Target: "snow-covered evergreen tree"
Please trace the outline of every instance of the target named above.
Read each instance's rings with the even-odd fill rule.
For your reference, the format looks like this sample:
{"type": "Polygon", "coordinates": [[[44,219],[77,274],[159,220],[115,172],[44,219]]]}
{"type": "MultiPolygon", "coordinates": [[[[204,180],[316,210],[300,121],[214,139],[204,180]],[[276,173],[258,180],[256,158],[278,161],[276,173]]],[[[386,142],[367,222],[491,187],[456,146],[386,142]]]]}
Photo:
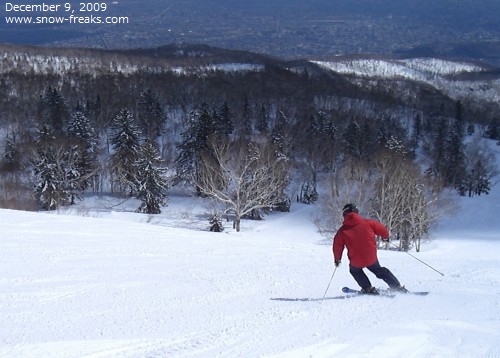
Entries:
{"type": "Polygon", "coordinates": [[[376,133],[366,119],[361,125],[352,117],[344,131],[342,139],[343,146],[346,154],[358,159],[367,159],[375,152],[375,148],[377,141],[376,133]]]}
{"type": "Polygon", "coordinates": [[[464,179],[465,167],[465,162],[464,143],[465,131],[463,121],[461,118],[457,118],[453,123],[445,143],[445,154],[443,166],[443,177],[445,178],[446,184],[452,187],[459,187],[464,179]]]}
{"type": "Polygon", "coordinates": [[[90,154],[96,152],[97,146],[96,129],[92,126],[90,121],[81,107],[79,107],[71,114],[69,122],[67,131],[69,136],[81,142],[84,146],[86,151],[90,154]]]}
{"type": "Polygon", "coordinates": [[[485,137],[490,139],[499,140],[500,140],[500,122],[499,120],[495,118],[496,119],[491,120],[489,124],[486,126],[485,133],[485,137]]]}
{"type": "Polygon", "coordinates": [[[234,129],[233,118],[233,114],[227,102],[224,102],[217,114],[214,117],[214,130],[219,136],[227,137],[232,134],[234,129]]]}
{"type": "Polygon", "coordinates": [[[165,176],[165,169],[160,167],[161,159],[157,150],[151,141],[147,141],[141,146],[140,157],[135,165],[137,174],[136,183],[136,197],[143,202],[138,209],[139,212],[150,214],[157,214],[161,213],[161,207],[165,204],[165,200],[167,196],[168,182],[165,176]]]}
{"type": "Polygon", "coordinates": [[[71,149],[78,158],[78,162],[76,164],[78,172],[82,179],[80,184],[82,190],[87,189],[93,176],[96,172],[98,167],[97,156],[97,141],[95,131],[89,120],[85,114],[82,108],[79,108],[71,115],[68,127],[68,135],[70,139],[71,149]]]}
{"type": "Polygon", "coordinates": [[[499,173],[494,152],[488,147],[487,143],[479,140],[476,140],[469,143],[465,146],[465,158],[464,177],[460,184],[457,188],[459,195],[473,197],[471,196],[477,195],[488,194],[491,189],[492,183],[492,179],[499,173]]]}
{"type": "Polygon", "coordinates": [[[178,147],[179,153],[176,159],[176,171],[177,179],[190,182],[193,177],[198,177],[199,163],[201,156],[210,152],[209,140],[215,132],[214,122],[207,105],[203,103],[201,110],[192,113],[187,129],[182,134],[182,142],[178,147]]]}
{"type": "Polygon", "coordinates": [[[351,155],[355,157],[359,157],[360,153],[359,152],[359,148],[357,144],[359,140],[361,134],[361,130],[359,124],[352,118],[351,118],[344,132],[342,137],[344,148],[347,154],[351,155]]]}
{"type": "Polygon", "coordinates": [[[428,132],[429,144],[426,148],[427,153],[432,163],[426,172],[433,177],[443,180],[445,171],[446,160],[447,156],[446,143],[444,139],[448,137],[449,129],[448,123],[445,118],[439,117],[435,125],[429,121],[426,121],[426,129],[428,132]]]}
{"type": "Polygon", "coordinates": [[[396,153],[405,154],[407,154],[407,150],[406,147],[402,141],[395,137],[391,135],[387,140],[385,143],[385,147],[390,150],[396,153]]]}
{"type": "Polygon", "coordinates": [[[78,144],[74,144],[69,141],[67,137],[61,136],[56,136],[51,126],[46,124],[39,129],[37,135],[35,149],[31,155],[30,162],[33,176],[36,200],[44,210],[53,210],[59,207],[75,203],[75,199],[81,199],[81,194],[88,186],[89,178],[95,173],[95,169],[87,165],[86,154],[78,144]]]}
{"type": "Polygon", "coordinates": [[[136,163],[141,155],[141,133],[135,123],[133,118],[128,109],[122,109],[115,118],[112,125],[112,131],[110,142],[114,150],[110,157],[111,169],[114,179],[119,186],[118,191],[123,192],[128,191],[129,194],[135,194],[137,171],[136,163]]]}
{"type": "Polygon", "coordinates": [[[20,168],[21,155],[19,145],[17,142],[15,134],[9,134],[5,137],[3,160],[4,158],[4,169],[9,170],[16,170],[20,168]]]}
{"type": "Polygon", "coordinates": [[[138,103],[138,120],[141,130],[145,137],[152,140],[161,134],[165,120],[165,116],[164,111],[158,99],[149,88],[146,92],[141,93],[138,103]]]}
{"type": "Polygon", "coordinates": [[[465,173],[463,181],[457,187],[458,193],[462,196],[467,196],[471,197],[475,195],[488,194],[491,188],[490,177],[487,168],[483,164],[481,160],[477,160],[472,168],[468,168],[467,172],[465,173]]]}
{"type": "Polygon", "coordinates": [[[42,208],[46,210],[52,210],[56,209],[60,206],[66,204],[69,200],[69,194],[66,192],[61,184],[62,182],[61,173],[55,161],[54,154],[50,152],[39,153],[40,156],[35,157],[33,161],[33,172],[36,178],[35,193],[35,198],[42,208]]]}
{"type": "Polygon", "coordinates": [[[300,202],[307,203],[305,204],[310,204],[316,202],[318,199],[318,193],[316,189],[316,183],[312,183],[306,182],[301,187],[300,193],[298,198],[300,202]]]}
{"type": "Polygon", "coordinates": [[[67,121],[68,113],[66,104],[62,94],[55,88],[49,86],[46,89],[41,99],[39,106],[39,123],[42,124],[49,125],[53,130],[55,134],[61,134],[67,121]]]}
{"type": "Polygon", "coordinates": [[[224,231],[224,227],[222,221],[221,214],[218,212],[216,212],[212,214],[209,220],[209,226],[210,224],[209,230],[212,232],[222,232],[224,231]]]}
{"type": "Polygon", "coordinates": [[[263,104],[261,107],[260,116],[257,123],[257,128],[256,128],[259,132],[259,133],[264,135],[268,133],[269,129],[269,120],[266,108],[263,104]]]}
{"type": "Polygon", "coordinates": [[[287,157],[289,154],[290,141],[288,136],[289,124],[287,116],[280,110],[277,114],[276,122],[271,134],[271,142],[275,149],[277,155],[283,157],[287,157]]]}

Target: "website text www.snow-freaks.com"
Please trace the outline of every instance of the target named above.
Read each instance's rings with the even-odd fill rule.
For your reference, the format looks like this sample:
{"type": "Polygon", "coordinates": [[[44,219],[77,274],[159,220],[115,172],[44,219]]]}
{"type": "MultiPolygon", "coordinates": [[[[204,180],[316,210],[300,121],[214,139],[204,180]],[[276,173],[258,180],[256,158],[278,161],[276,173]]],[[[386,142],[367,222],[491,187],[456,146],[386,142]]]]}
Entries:
{"type": "MultiPolygon", "coordinates": [[[[103,16],[109,10],[108,3],[104,2],[81,2],[78,6],[71,3],[51,4],[42,3],[34,4],[17,4],[6,2],[5,7],[6,13],[12,16],[5,16],[5,22],[8,24],[21,24],[30,25],[45,24],[127,24],[131,21],[128,16],[103,16]]],[[[118,1],[113,1],[111,5],[117,5],[118,1]]]]}
{"type": "Polygon", "coordinates": [[[91,15],[87,16],[79,16],[71,15],[69,16],[32,16],[34,17],[26,16],[18,17],[14,16],[10,17],[5,17],[6,24],[30,24],[34,25],[39,24],[109,24],[129,24],[129,17],[125,16],[110,16],[104,17],[91,15]]]}

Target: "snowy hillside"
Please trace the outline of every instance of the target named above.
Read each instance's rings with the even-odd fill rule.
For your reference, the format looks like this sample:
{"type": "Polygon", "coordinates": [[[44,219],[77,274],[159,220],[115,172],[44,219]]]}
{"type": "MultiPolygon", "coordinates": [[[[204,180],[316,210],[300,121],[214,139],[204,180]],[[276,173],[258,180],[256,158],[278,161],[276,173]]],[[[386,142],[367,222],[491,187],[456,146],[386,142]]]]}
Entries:
{"type": "Polygon", "coordinates": [[[160,73],[173,73],[181,75],[209,74],[217,71],[233,73],[238,72],[262,71],[264,66],[256,64],[234,62],[230,61],[225,63],[205,65],[176,65],[171,61],[164,59],[158,59],[153,62],[149,61],[141,61],[141,58],[133,57],[129,58],[125,55],[116,55],[108,57],[91,52],[87,53],[67,54],[41,54],[26,52],[6,51],[0,53],[0,59],[2,62],[0,69],[0,74],[15,71],[22,73],[28,73],[31,71],[38,74],[67,74],[76,73],[93,75],[107,73],[118,73],[127,75],[139,72],[160,73]]]}
{"type": "MultiPolygon", "coordinates": [[[[279,60],[252,53],[242,54],[215,48],[204,50],[180,50],[163,53],[160,47],[158,53],[142,52],[143,53],[111,52],[95,50],[74,49],[19,48],[5,45],[0,54],[1,61],[0,74],[16,73],[20,74],[59,75],[87,74],[93,77],[109,74],[133,75],[138,73],[171,74],[182,76],[205,76],[219,72],[237,74],[252,72],[263,72],[268,64],[279,60]]],[[[466,74],[476,74],[485,72],[489,69],[473,63],[430,58],[389,59],[371,58],[339,58],[333,61],[309,61],[325,70],[355,76],[352,80],[357,83],[359,78],[405,79],[431,85],[454,99],[471,98],[493,102],[500,101],[500,81],[497,74],[491,78],[465,79],[456,76],[466,74]]],[[[292,72],[303,73],[306,65],[300,61],[291,66],[284,61],[280,66],[292,72]]]]}
{"type": "Polygon", "coordinates": [[[330,62],[316,61],[313,62],[340,73],[354,74],[362,76],[376,76],[392,78],[398,77],[421,81],[429,80],[446,75],[451,75],[470,72],[477,72],[485,70],[482,67],[472,64],[449,61],[430,58],[418,58],[402,60],[393,60],[371,59],[367,58],[365,59],[355,59],[334,61],[330,62]]]}
{"type": "MultiPolygon", "coordinates": [[[[343,286],[356,287],[348,271],[347,260],[337,270],[324,300],[323,296],[333,271],[330,243],[317,233],[311,221],[316,206],[293,204],[291,214],[273,213],[261,221],[243,222],[241,232],[236,233],[228,227],[224,233],[209,233],[204,214],[210,210],[210,204],[200,199],[172,195],[164,212],[157,217],[131,213],[138,203],[126,202],[121,204],[110,198],[87,200],[77,210],[49,214],[0,210],[0,357],[121,357],[425,357],[500,357],[500,225],[500,189],[497,185],[491,195],[464,199],[457,215],[442,222],[430,243],[425,244],[421,253],[411,253],[445,274],[441,276],[403,252],[380,251],[380,263],[390,268],[411,291],[429,290],[429,296],[400,295],[394,298],[374,297],[339,298],[343,286]]],[[[370,276],[374,284],[384,288],[384,283],[370,276]]]]}
{"type": "Polygon", "coordinates": [[[470,73],[479,73],[487,70],[482,67],[471,63],[459,62],[429,58],[415,58],[400,60],[392,59],[388,60],[382,59],[376,59],[362,58],[360,59],[353,59],[333,61],[312,61],[322,67],[339,73],[371,78],[400,79],[405,79],[427,83],[446,93],[455,99],[461,99],[472,95],[492,102],[500,100],[500,80],[496,79],[487,81],[482,80],[478,81],[472,80],[458,80],[452,76],[470,73]]]}

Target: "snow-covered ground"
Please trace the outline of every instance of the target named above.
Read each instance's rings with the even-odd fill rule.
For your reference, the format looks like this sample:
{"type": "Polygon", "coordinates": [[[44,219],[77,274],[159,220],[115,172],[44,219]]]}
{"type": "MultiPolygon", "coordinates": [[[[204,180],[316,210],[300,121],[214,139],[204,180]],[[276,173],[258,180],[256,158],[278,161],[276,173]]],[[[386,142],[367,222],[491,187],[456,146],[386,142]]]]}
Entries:
{"type": "MultiPolygon", "coordinates": [[[[273,213],[261,221],[243,221],[240,234],[228,227],[224,233],[212,233],[204,230],[209,224],[201,215],[210,211],[210,205],[199,199],[171,195],[168,207],[159,217],[135,214],[123,209],[133,209],[137,203],[127,202],[112,208],[114,201],[106,198],[85,201],[77,210],[55,213],[34,213],[0,210],[0,357],[81,357],[92,358],[121,357],[500,357],[500,189],[497,184],[491,195],[463,199],[459,214],[443,221],[433,236],[435,240],[424,245],[421,253],[411,253],[445,274],[439,274],[402,252],[380,251],[379,258],[411,291],[429,290],[429,296],[398,295],[394,298],[368,297],[337,299],[343,286],[356,287],[345,263],[335,272],[325,299],[321,301],[333,272],[333,260],[329,241],[319,235],[311,221],[315,207],[294,203],[291,214],[273,213]]],[[[384,288],[384,283],[369,275],[375,285],[384,288]]]]}

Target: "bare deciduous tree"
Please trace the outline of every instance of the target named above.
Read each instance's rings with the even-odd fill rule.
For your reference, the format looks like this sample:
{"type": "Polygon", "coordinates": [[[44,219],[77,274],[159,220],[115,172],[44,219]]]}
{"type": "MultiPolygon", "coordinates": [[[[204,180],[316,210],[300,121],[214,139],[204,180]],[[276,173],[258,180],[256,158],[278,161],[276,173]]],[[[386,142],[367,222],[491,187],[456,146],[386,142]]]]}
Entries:
{"type": "Polygon", "coordinates": [[[435,182],[433,183],[419,176],[411,177],[416,181],[409,188],[407,196],[406,206],[400,227],[402,228],[403,236],[400,242],[401,249],[408,250],[412,243],[418,253],[420,250],[422,239],[428,238],[430,228],[438,221],[438,219],[453,209],[453,202],[442,195],[443,187],[435,182]]]}
{"type": "Polygon", "coordinates": [[[428,236],[431,225],[436,222],[438,218],[453,208],[452,203],[447,201],[442,194],[443,186],[431,181],[422,175],[418,166],[400,154],[390,151],[383,151],[375,156],[371,166],[363,162],[353,161],[349,162],[336,173],[329,182],[329,190],[322,203],[321,214],[315,218],[315,222],[321,232],[331,235],[340,224],[342,206],[350,202],[355,203],[363,214],[370,216],[378,220],[388,227],[393,237],[400,239],[400,249],[407,250],[413,245],[419,251],[421,240],[428,236]]]}
{"type": "Polygon", "coordinates": [[[407,159],[404,155],[389,151],[383,151],[377,155],[374,161],[378,179],[375,188],[372,210],[375,217],[389,227],[393,237],[399,238],[400,249],[407,251],[413,244],[419,252],[421,240],[428,236],[430,227],[451,207],[450,203],[446,203],[442,194],[443,186],[437,181],[431,181],[422,175],[418,166],[407,159]]]}
{"type": "Polygon", "coordinates": [[[370,202],[374,188],[375,179],[372,172],[364,161],[353,159],[348,161],[334,173],[330,174],[330,179],[325,181],[327,184],[326,193],[322,194],[319,201],[320,211],[314,219],[314,221],[320,232],[326,235],[332,235],[340,225],[342,221],[341,211],[344,205],[348,203],[355,203],[360,209],[365,210],[370,207],[370,202]]]}
{"type": "Polygon", "coordinates": [[[257,143],[241,141],[232,142],[219,140],[210,140],[210,154],[202,155],[199,174],[192,178],[203,194],[213,198],[225,205],[227,211],[234,215],[234,228],[239,232],[241,218],[255,210],[274,207],[279,197],[288,183],[288,160],[284,157],[277,156],[271,146],[257,143]]]}

